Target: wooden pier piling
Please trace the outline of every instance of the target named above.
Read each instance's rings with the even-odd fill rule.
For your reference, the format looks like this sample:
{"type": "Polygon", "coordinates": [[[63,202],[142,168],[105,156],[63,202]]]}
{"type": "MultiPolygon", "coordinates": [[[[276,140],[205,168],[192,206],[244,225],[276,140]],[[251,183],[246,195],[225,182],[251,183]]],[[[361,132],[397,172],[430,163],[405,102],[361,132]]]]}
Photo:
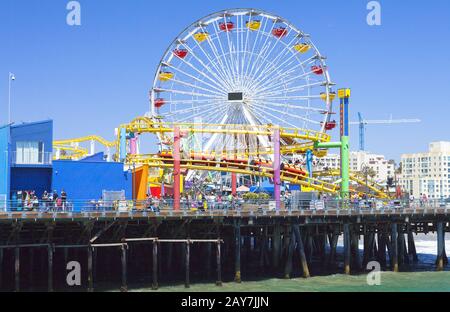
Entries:
{"type": "Polygon", "coordinates": [[[158,283],[158,241],[156,240],[154,240],[152,246],[152,290],[156,290],[159,288],[158,283]]]}
{"type": "Polygon", "coordinates": [[[414,238],[414,235],[411,229],[408,229],[408,234],[407,232],[408,240],[408,253],[411,257],[413,262],[416,263],[419,261],[417,254],[416,249],[414,238]]]}
{"type": "Polygon", "coordinates": [[[121,248],[121,255],[122,275],[122,285],[120,289],[121,292],[126,292],[128,291],[127,282],[127,246],[126,244],[122,244],[120,248],[121,248]]]}
{"type": "Polygon", "coordinates": [[[350,269],[351,253],[351,248],[350,225],[346,222],[343,227],[344,237],[344,270],[345,274],[349,275],[351,273],[350,269]]]}
{"type": "Polygon", "coordinates": [[[391,226],[391,252],[390,256],[391,256],[390,262],[391,264],[391,268],[393,272],[397,272],[399,271],[398,258],[398,226],[396,223],[392,223],[391,226]]]}
{"type": "Polygon", "coordinates": [[[284,278],[289,280],[292,272],[292,260],[294,252],[295,244],[295,234],[292,228],[291,230],[291,234],[289,239],[289,243],[287,253],[287,255],[285,267],[285,271],[284,278]]]}
{"type": "Polygon", "coordinates": [[[445,240],[444,223],[442,222],[437,222],[436,226],[437,234],[437,259],[436,261],[437,271],[443,271],[444,269],[444,258],[445,244],[445,240]]]}
{"type": "Polygon", "coordinates": [[[216,260],[217,278],[216,285],[218,286],[222,286],[222,282],[221,271],[222,270],[221,265],[221,243],[220,239],[218,239],[216,247],[217,252],[216,253],[216,260]]]}
{"type": "MultiPolygon", "coordinates": [[[[308,278],[310,277],[310,273],[306,257],[300,229],[298,223],[293,226],[294,235],[299,253],[300,257],[300,261],[304,278],[308,278]]],[[[295,245],[295,240],[294,243],[295,245]]]]}
{"type": "Polygon", "coordinates": [[[235,222],[234,229],[235,249],[235,276],[234,281],[237,283],[241,283],[241,227],[240,220],[236,220],[235,222]]]}
{"type": "Polygon", "coordinates": [[[190,243],[188,239],[185,244],[185,288],[190,288],[190,243]]]}
{"type": "Polygon", "coordinates": [[[88,269],[88,292],[92,292],[94,291],[93,282],[93,250],[92,246],[88,246],[87,251],[88,259],[87,263],[88,269]]]}
{"type": "Polygon", "coordinates": [[[48,259],[48,292],[53,292],[53,256],[54,250],[52,245],[50,245],[47,247],[48,259]]]}
{"type": "Polygon", "coordinates": [[[15,266],[14,264],[15,272],[15,291],[18,292],[20,291],[20,249],[21,248],[17,247],[15,249],[14,255],[15,253],[15,262],[14,260],[15,266]]]}

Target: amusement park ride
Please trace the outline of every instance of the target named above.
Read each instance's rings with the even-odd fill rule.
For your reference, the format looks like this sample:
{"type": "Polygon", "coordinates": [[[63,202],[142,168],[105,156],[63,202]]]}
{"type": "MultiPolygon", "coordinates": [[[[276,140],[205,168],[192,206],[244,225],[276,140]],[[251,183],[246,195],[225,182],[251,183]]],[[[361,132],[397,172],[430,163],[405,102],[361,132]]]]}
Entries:
{"type": "MultiPolygon", "coordinates": [[[[150,112],[116,128],[116,141],[110,142],[96,136],[54,142],[56,158],[76,160],[94,153],[94,143],[98,142],[107,148],[108,160],[123,161],[129,168],[160,168],[158,176],[151,176],[144,182],[164,184],[164,180],[169,180],[173,186],[175,209],[179,209],[181,179],[203,183],[211,173],[220,175],[224,172],[231,174],[232,193],[236,193],[237,175],[269,178],[274,183],[274,198],[279,209],[282,182],[301,186],[309,190],[333,194],[345,199],[360,191],[350,186],[350,180],[366,185],[349,171],[349,89],[334,91],[325,57],[321,54],[308,35],[283,18],[260,10],[250,9],[233,9],[212,14],[195,22],[182,31],[166,50],[159,64],[150,94],[150,112]],[[326,156],[328,149],[341,149],[341,172],[313,172],[312,158],[326,156]],[[139,145],[143,143],[144,134],[154,134],[159,141],[159,151],[152,154],[139,154],[139,145]],[[333,118],[333,103],[337,96],[340,102],[340,142],[332,142],[329,133],[339,125],[333,118]],[[320,180],[325,176],[338,176],[338,184],[320,180]],[[79,147],[82,142],[91,142],[91,150],[79,147]]],[[[369,186],[373,197],[390,198],[380,186],[373,183],[369,186]]]]}

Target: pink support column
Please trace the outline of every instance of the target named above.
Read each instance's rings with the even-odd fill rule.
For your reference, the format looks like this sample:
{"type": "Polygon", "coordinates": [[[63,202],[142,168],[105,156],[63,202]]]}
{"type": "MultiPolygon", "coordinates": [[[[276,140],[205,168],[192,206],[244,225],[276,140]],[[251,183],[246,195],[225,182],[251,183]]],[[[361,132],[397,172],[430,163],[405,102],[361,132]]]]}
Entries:
{"type": "Polygon", "coordinates": [[[274,197],[276,204],[276,209],[279,210],[281,206],[281,199],[280,201],[281,193],[281,178],[280,169],[281,165],[280,144],[280,129],[276,127],[273,131],[274,154],[273,163],[274,179],[274,197]]]}
{"type": "Polygon", "coordinates": [[[231,179],[232,189],[232,194],[234,197],[237,193],[237,175],[236,173],[232,173],[231,179]]]}
{"type": "Polygon", "coordinates": [[[138,139],[136,135],[134,138],[130,139],[130,154],[135,155],[137,154],[137,141],[138,139]]]}
{"type": "Polygon", "coordinates": [[[173,186],[174,202],[174,211],[179,211],[180,209],[180,176],[181,172],[180,167],[180,161],[181,157],[180,152],[180,145],[181,137],[180,128],[175,126],[174,131],[174,140],[173,151],[174,165],[173,176],[174,182],[173,186]]]}

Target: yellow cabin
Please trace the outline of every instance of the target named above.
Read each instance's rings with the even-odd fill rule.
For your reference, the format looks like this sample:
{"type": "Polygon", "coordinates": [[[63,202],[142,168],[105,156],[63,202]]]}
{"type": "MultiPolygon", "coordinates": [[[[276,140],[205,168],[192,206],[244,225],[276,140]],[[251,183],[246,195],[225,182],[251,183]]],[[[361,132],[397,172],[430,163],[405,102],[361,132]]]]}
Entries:
{"type": "MultiPolygon", "coordinates": [[[[336,93],[334,92],[330,92],[329,95],[330,101],[333,101],[336,97],[336,93]]],[[[323,101],[327,101],[327,93],[324,92],[320,94],[320,96],[323,101]]]]}
{"type": "Polygon", "coordinates": [[[308,52],[311,48],[311,46],[307,44],[301,43],[296,45],[295,44],[294,49],[300,53],[304,53],[308,52]]]}
{"type": "Polygon", "coordinates": [[[174,76],[174,74],[170,72],[161,72],[159,75],[159,79],[162,81],[167,81],[171,80],[174,76]]]}
{"type": "Polygon", "coordinates": [[[259,30],[261,26],[261,23],[262,22],[254,20],[256,21],[250,21],[246,23],[247,28],[248,28],[253,31],[259,30]]]}
{"type": "Polygon", "coordinates": [[[198,41],[198,42],[202,42],[208,39],[209,35],[208,33],[204,32],[199,32],[193,35],[194,39],[198,41]]]}

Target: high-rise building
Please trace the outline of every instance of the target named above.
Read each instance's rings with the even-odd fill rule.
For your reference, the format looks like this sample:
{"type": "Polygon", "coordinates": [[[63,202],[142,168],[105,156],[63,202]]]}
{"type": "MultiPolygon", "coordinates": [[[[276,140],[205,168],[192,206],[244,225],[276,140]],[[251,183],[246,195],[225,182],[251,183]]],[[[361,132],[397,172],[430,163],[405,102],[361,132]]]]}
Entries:
{"type": "Polygon", "coordinates": [[[428,198],[433,199],[450,198],[450,142],[434,142],[429,144],[429,151],[424,153],[404,154],[401,158],[402,172],[399,181],[403,191],[408,193],[419,199],[424,193],[428,198]]]}

